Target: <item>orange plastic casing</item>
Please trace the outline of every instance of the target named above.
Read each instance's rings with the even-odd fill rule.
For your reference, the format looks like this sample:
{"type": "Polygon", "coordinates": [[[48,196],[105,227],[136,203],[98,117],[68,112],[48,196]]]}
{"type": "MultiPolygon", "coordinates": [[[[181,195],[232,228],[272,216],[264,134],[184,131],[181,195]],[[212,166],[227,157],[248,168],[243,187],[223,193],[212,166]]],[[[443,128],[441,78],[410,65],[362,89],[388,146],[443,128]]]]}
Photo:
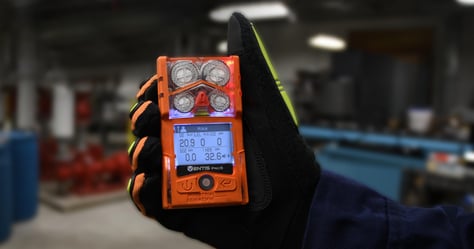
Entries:
{"type": "MultiPolygon", "coordinates": [[[[164,209],[189,208],[236,205],[244,205],[248,203],[248,194],[242,126],[242,109],[239,62],[238,56],[216,57],[181,57],[177,58],[161,56],[157,59],[158,101],[161,117],[161,138],[163,155],[162,184],[162,204],[164,209]],[[231,148],[232,167],[228,167],[225,171],[213,164],[186,165],[183,174],[183,167],[177,164],[176,141],[176,127],[186,127],[190,125],[209,125],[225,123],[232,135],[228,147],[231,148]],[[225,63],[229,69],[230,73],[228,83],[223,86],[214,84],[200,77],[196,80],[184,86],[173,85],[170,67],[181,61],[191,62],[198,68],[207,62],[217,60],[225,63]],[[178,94],[188,92],[193,94],[195,103],[200,109],[195,108],[188,113],[181,113],[174,108],[173,100],[178,94]],[[221,91],[229,97],[230,105],[225,111],[217,112],[209,106],[208,91],[221,91]],[[177,166],[180,166],[180,174],[177,166]],[[214,168],[220,169],[215,172],[214,168]]],[[[193,142],[194,147],[187,147],[182,149],[195,152],[199,155],[203,149],[193,142]]],[[[194,135],[199,136],[196,132],[194,135]]]]}

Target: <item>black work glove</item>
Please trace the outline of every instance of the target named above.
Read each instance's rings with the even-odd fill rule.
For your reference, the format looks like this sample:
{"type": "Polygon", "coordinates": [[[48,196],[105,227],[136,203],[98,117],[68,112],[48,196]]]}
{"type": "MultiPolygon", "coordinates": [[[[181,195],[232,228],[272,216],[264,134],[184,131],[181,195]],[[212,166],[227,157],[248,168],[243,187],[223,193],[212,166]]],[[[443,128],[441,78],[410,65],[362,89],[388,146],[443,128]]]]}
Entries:
{"type": "Polygon", "coordinates": [[[137,138],[136,142],[131,145],[129,152],[134,172],[128,189],[134,202],[144,215],[155,219],[167,228],[184,233],[188,236],[200,240],[217,248],[301,248],[310,205],[320,174],[320,169],[315,160],[313,151],[305,143],[299,134],[292,107],[269,61],[253,25],[241,14],[234,14],[229,21],[228,38],[229,54],[240,56],[241,86],[242,90],[244,139],[250,203],[244,206],[166,210],[162,209],[161,172],[162,154],[160,142],[160,117],[157,102],[157,84],[156,75],[142,85],[137,95],[138,104],[131,108],[132,129],[137,138]]]}

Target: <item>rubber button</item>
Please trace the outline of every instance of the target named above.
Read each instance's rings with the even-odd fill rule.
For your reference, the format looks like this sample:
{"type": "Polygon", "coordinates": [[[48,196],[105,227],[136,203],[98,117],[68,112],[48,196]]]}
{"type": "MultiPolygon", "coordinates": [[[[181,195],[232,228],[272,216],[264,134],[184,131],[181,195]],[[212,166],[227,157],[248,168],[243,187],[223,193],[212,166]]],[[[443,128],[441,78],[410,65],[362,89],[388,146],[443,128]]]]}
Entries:
{"type": "Polygon", "coordinates": [[[207,191],[208,190],[212,189],[214,186],[214,180],[212,176],[208,175],[204,175],[200,177],[198,181],[199,183],[200,188],[207,191]]]}
{"type": "Polygon", "coordinates": [[[180,193],[186,193],[195,192],[199,192],[199,190],[194,187],[196,186],[197,188],[196,179],[194,178],[190,178],[186,179],[177,181],[177,191],[180,193]]]}
{"type": "Polygon", "coordinates": [[[216,191],[234,191],[237,187],[236,181],[232,178],[226,177],[216,177],[217,185],[216,191]]]}

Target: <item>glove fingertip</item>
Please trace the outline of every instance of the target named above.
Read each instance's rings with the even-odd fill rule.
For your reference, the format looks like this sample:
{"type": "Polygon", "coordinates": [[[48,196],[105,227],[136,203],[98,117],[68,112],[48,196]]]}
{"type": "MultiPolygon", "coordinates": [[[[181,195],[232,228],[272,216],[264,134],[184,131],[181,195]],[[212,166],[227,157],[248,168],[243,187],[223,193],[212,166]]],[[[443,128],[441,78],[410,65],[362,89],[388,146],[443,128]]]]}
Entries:
{"type": "Polygon", "coordinates": [[[134,130],[135,130],[137,120],[146,110],[152,102],[150,101],[145,101],[147,102],[142,102],[134,108],[130,114],[131,116],[131,129],[134,130]]]}
{"type": "Polygon", "coordinates": [[[134,177],[134,180],[129,193],[131,194],[131,196],[132,200],[137,207],[143,215],[146,215],[145,209],[140,199],[140,191],[145,181],[145,175],[144,173],[140,173],[134,177]]]}
{"type": "Polygon", "coordinates": [[[154,75],[139,88],[141,89],[137,92],[136,97],[139,100],[151,100],[155,102],[157,102],[157,91],[156,87],[157,83],[157,77],[158,76],[154,75]]]}
{"type": "Polygon", "coordinates": [[[161,128],[161,119],[160,112],[158,106],[153,103],[154,102],[147,100],[149,101],[142,102],[136,107],[134,109],[130,115],[131,122],[130,123],[130,127],[133,134],[138,137],[151,136],[155,136],[159,137],[161,133],[160,126],[161,128]]]}
{"type": "Polygon", "coordinates": [[[229,55],[236,55],[242,53],[244,49],[241,36],[241,30],[240,23],[237,16],[240,15],[237,13],[233,13],[233,14],[230,18],[228,23],[227,44],[228,48],[227,49],[229,55]]]}

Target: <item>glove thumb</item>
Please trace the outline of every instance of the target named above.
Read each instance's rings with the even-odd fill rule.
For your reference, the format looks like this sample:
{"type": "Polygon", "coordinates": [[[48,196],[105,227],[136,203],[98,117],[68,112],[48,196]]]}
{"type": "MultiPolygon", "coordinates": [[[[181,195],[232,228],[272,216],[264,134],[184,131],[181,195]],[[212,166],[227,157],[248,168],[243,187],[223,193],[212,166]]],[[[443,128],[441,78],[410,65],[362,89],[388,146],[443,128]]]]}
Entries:
{"type": "MultiPolygon", "coordinates": [[[[239,55],[241,68],[242,82],[242,88],[246,93],[253,92],[257,92],[262,95],[260,99],[262,105],[268,104],[268,101],[279,99],[278,104],[274,102],[269,103],[274,108],[280,108],[282,112],[278,119],[283,119],[290,118],[294,121],[292,125],[294,129],[298,123],[295,111],[288,95],[284,89],[272,64],[268,54],[261,39],[258,34],[255,26],[240,13],[233,13],[228,24],[228,53],[232,55],[239,55]]],[[[252,104],[257,104],[255,99],[250,99],[252,104]]],[[[248,101],[246,104],[249,105],[248,101]]]]}

